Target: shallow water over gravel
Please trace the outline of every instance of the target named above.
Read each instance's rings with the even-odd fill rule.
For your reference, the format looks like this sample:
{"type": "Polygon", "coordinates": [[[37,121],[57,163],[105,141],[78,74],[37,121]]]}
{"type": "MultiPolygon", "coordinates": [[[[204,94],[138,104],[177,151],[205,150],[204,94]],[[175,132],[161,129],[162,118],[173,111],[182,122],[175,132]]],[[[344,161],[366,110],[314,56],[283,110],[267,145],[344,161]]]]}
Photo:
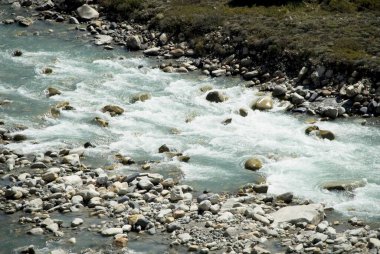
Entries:
{"type": "MultiPolygon", "coordinates": [[[[28,136],[28,142],[10,144],[8,148],[27,153],[43,152],[49,149],[80,146],[89,141],[97,146],[86,151],[87,162],[95,166],[108,165],[114,161],[113,155],[118,152],[132,157],[135,161],[162,160],[160,164],[154,164],[151,170],[169,174],[183,173],[184,181],[199,191],[206,189],[214,191],[236,191],[241,184],[257,181],[264,175],[270,185],[269,192],[276,194],[291,191],[298,196],[333,206],[337,211],[364,219],[376,221],[380,219],[380,128],[360,125],[358,121],[343,120],[317,123],[320,128],[333,131],[337,137],[334,142],[304,135],[306,118],[287,114],[277,101],[274,110],[267,112],[249,110],[248,116],[243,118],[236,112],[242,107],[248,109],[251,103],[258,95],[257,91],[245,88],[239,79],[213,79],[195,74],[167,74],[151,67],[158,62],[123,50],[106,51],[101,48],[73,38],[83,32],[67,32],[68,27],[37,22],[32,28],[24,29],[12,25],[8,26],[0,25],[0,100],[12,100],[11,104],[0,107],[0,116],[6,123],[22,124],[30,128],[19,132],[28,136]],[[366,179],[367,185],[354,191],[354,196],[342,195],[321,190],[320,185],[328,180],[366,179]],[[216,89],[222,90],[229,98],[226,102],[217,104],[206,101],[205,96],[199,89],[206,85],[211,85],[216,89]],[[168,159],[157,150],[163,143],[191,157],[189,163],[168,159]],[[61,101],[69,101],[76,111],[62,111],[59,119],[48,117],[49,108],[61,101]],[[244,169],[244,161],[252,155],[258,156],[265,164],[259,172],[252,172],[244,169]],[[115,104],[125,108],[125,114],[113,118],[101,112],[101,108],[108,104],[115,104]],[[131,96],[140,92],[149,92],[153,97],[145,102],[129,103],[131,96]],[[44,91],[50,85],[62,91],[62,95],[47,98],[44,91]],[[102,128],[94,124],[92,120],[96,115],[109,121],[109,128],[102,128]],[[11,57],[14,49],[20,49],[25,53],[20,57],[11,57]],[[49,75],[41,73],[45,67],[53,68],[53,73],[49,75]],[[233,122],[227,126],[220,123],[229,117],[233,122]],[[33,31],[39,31],[41,36],[33,36],[33,31]],[[180,132],[173,135],[173,128],[180,132]]],[[[137,169],[132,166],[115,169],[126,174],[137,169]]],[[[4,225],[8,217],[1,217],[4,225]]]]}

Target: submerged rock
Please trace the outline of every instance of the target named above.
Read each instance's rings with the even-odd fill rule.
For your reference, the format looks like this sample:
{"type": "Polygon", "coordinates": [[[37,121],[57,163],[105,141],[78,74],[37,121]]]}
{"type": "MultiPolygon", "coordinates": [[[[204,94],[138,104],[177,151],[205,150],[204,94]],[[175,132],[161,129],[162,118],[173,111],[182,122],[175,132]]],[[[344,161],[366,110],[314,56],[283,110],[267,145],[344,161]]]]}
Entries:
{"type": "Polygon", "coordinates": [[[331,191],[351,191],[355,189],[360,187],[364,187],[366,184],[367,183],[363,180],[338,180],[336,181],[332,181],[322,184],[322,188],[331,191]]]}
{"type": "Polygon", "coordinates": [[[319,130],[319,127],[314,125],[312,126],[310,126],[305,129],[305,134],[308,135],[313,131],[315,131],[319,130]]]}
{"type": "Polygon", "coordinates": [[[151,99],[151,94],[147,93],[139,93],[134,95],[133,95],[130,100],[131,103],[134,103],[138,101],[144,102],[145,101],[151,99]]]}

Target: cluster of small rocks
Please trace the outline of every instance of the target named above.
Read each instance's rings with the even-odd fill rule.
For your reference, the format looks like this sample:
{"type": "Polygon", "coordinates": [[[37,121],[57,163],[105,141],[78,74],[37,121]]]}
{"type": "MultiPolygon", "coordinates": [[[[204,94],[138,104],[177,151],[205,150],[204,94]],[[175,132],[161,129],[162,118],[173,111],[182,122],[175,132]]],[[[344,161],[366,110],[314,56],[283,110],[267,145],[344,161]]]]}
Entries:
{"type": "MultiPolygon", "coordinates": [[[[311,204],[307,201],[295,199],[290,192],[277,196],[267,194],[268,184],[245,184],[237,194],[220,194],[206,192],[195,197],[192,186],[179,184],[171,178],[165,178],[158,173],[138,172],[126,175],[109,174],[102,168],[90,168],[81,163],[84,147],[70,150],[51,151],[33,156],[27,156],[15,153],[7,149],[2,149],[0,155],[3,178],[10,183],[0,189],[0,210],[7,214],[20,213],[19,223],[25,226],[25,233],[33,235],[52,235],[56,237],[62,237],[76,230],[86,230],[108,237],[113,237],[111,241],[116,248],[124,248],[128,246],[129,235],[134,233],[155,235],[160,234],[167,238],[173,248],[179,245],[185,246],[190,252],[207,253],[211,251],[223,251],[229,253],[271,253],[274,241],[281,245],[281,249],[289,253],[377,253],[380,247],[380,231],[373,230],[355,217],[349,221],[355,228],[338,233],[333,224],[325,221],[324,207],[320,204],[311,204]],[[54,218],[56,211],[63,214],[73,213],[78,215],[68,224],[54,218]],[[88,214],[92,217],[101,219],[101,222],[85,226],[86,218],[83,214],[88,214]]],[[[160,152],[168,152],[167,146],[161,146],[160,152]]],[[[69,235],[70,240],[74,245],[76,240],[69,235]]]]}

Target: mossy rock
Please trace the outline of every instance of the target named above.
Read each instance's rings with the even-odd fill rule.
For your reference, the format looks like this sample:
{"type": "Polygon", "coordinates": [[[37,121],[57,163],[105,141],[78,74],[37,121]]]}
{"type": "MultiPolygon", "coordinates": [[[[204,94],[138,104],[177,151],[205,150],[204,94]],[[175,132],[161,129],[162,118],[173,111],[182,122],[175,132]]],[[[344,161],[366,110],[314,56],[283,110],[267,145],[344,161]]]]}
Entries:
{"type": "Polygon", "coordinates": [[[48,87],[47,90],[47,96],[50,97],[57,95],[61,95],[61,91],[60,91],[57,89],[53,87],[48,87]]]}
{"type": "Polygon", "coordinates": [[[323,139],[333,140],[335,139],[335,135],[330,131],[326,130],[320,130],[317,132],[317,136],[323,139]]]}
{"type": "Polygon", "coordinates": [[[319,130],[319,127],[314,125],[312,126],[310,126],[305,129],[305,134],[308,135],[313,131],[315,131],[319,130]]]}
{"type": "Polygon", "coordinates": [[[131,103],[137,103],[135,102],[139,101],[143,102],[152,98],[151,94],[147,93],[139,93],[134,95],[133,95],[130,100],[131,103]]]}
{"type": "Polygon", "coordinates": [[[257,158],[254,157],[249,159],[245,162],[244,168],[249,170],[256,171],[260,169],[261,167],[262,169],[262,164],[261,160],[260,160],[257,158]]]}
{"type": "Polygon", "coordinates": [[[265,96],[260,98],[256,101],[255,101],[252,107],[252,109],[265,110],[269,110],[273,108],[273,101],[271,97],[265,96]]]}
{"type": "Polygon", "coordinates": [[[124,109],[118,106],[114,105],[106,105],[106,106],[102,108],[102,112],[109,112],[112,117],[117,115],[121,115],[124,111],[124,109]]]}
{"type": "Polygon", "coordinates": [[[109,122],[106,120],[99,117],[95,117],[94,119],[94,123],[95,121],[99,126],[103,127],[107,127],[109,126],[109,122]]]}

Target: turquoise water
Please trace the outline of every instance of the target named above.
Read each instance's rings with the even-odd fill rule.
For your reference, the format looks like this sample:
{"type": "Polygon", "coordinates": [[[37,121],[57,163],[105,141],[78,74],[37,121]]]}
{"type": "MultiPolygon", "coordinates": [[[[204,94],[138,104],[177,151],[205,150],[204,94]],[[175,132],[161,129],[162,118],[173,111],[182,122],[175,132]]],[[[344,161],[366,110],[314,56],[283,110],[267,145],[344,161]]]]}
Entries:
{"type": "MultiPolygon", "coordinates": [[[[304,135],[305,118],[287,114],[279,102],[275,102],[275,108],[269,112],[251,111],[245,119],[237,114],[239,108],[248,108],[259,92],[244,87],[239,79],[215,79],[195,74],[167,74],[154,67],[160,63],[155,60],[145,58],[138,53],[131,53],[121,49],[110,51],[94,46],[82,36],[86,33],[73,31],[73,27],[39,22],[26,29],[13,25],[0,25],[0,99],[12,100],[11,104],[0,107],[0,116],[5,122],[25,125],[29,128],[19,132],[28,136],[28,142],[9,144],[9,148],[26,153],[42,152],[51,149],[55,150],[65,147],[78,147],[89,141],[95,144],[96,148],[86,150],[87,161],[101,167],[112,163],[114,154],[119,152],[132,157],[137,161],[161,161],[152,165],[152,170],[168,174],[182,172],[184,182],[193,185],[198,192],[207,189],[214,191],[233,191],[243,184],[256,181],[264,175],[270,185],[269,192],[276,194],[291,191],[298,196],[318,202],[323,202],[346,215],[355,215],[368,220],[380,220],[380,129],[361,125],[357,121],[343,120],[317,123],[320,128],[333,131],[337,137],[334,142],[304,135]],[[322,191],[320,185],[329,180],[366,179],[367,183],[365,187],[355,190],[353,197],[322,191]],[[211,85],[216,89],[223,91],[229,98],[225,103],[214,104],[205,100],[206,95],[199,90],[206,85],[211,85]],[[189,163],[168,159],[157,150],[163,143],[191,157],[189,163]],[[49,108],[61,101],[69,101],[76,111],[62,111],[60,118],[54,119],[48,116],[49,108]],[[243,166],[246,159],[253,155],[258,156],[265,164],[259,172],[246,171],[243,166]],[[125,108],[125,114],[113,118],[101,112],[101,108],[108,104],[115,104],[125,108]],[[131,96],[140,92],[149,92],[153,97],[145,102],[129,103],[131,96]],[[110,128],[101,128],[91,121],[96,115],[109,121],[110,128]],[[62,95],[47,98],[44,91],[50,85],[62,91],[62,95]],[[20,57],[11,57],[14,49],[20,49],[25,53],[20,57]],[[53,73],[49,75],[41,73],[45,67],[53,68],[53,73]],[[229,117],[233,122],[227,126],[220,123],[229,117]],[[172,128],[180,131],[173,135],[172,128]],[[32,35],[39,30],[39,36],[32,35]],[[194,120],[186,122],[190,118],[194,120]]],[[[127,173],[137,169],[132,166],[115,169],[119,173],[127,173]]]]}

